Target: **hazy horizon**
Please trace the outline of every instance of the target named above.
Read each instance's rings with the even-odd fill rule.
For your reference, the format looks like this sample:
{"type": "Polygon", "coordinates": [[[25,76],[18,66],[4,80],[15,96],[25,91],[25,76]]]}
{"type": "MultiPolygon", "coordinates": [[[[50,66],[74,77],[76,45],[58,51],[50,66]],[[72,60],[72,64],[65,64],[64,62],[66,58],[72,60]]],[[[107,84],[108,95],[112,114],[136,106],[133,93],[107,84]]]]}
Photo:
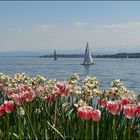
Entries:
{"type": "Polygon", "coordinates": [[[42,51],[51,50],[55,49],[59,51],[80,50],[82,54],[88,40],[89,46],[92,52],[99,53],[107,53],[130,52],[140,52],[140,20],[139,16],[140,10],[140,2],[138,1],[78,1],[13,1],[0,1],[0,52],[23,51],[42,51]]]}
{"type": "MultiPolygon", "coordinates": [[[[0,56],[41,56],[48,55],[52,55],[54,54],[54,50],[49,49],[51,50],[47,50],[31,51],[0,51],[0,56]]],[[[112,51],[106,50],[107,51],[101,50],[91,50],[91,54],[95,56],[98,55],[111,55],[121,53],[140,53],[140,51],[137,51],[137,52],[133,50],[134,51],[127,51],[123,50],[119,51],[121,50],[112,51]]],[[[59,54],[65,55],[76,54],[83,54],[84,56],[85,50],[81,49],[73,49],[69,50],[65,49],[67,50],[56,50],[56,53],[59,54]]]]}

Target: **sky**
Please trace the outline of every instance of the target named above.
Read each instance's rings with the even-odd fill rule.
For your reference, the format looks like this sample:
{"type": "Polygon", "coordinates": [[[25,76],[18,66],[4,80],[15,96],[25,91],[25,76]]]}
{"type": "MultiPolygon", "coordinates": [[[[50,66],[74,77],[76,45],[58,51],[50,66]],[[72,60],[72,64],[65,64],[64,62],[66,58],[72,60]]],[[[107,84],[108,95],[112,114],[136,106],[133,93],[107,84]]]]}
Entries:
{"type": "Polygon", "coordinates": [[[89,46],[92,51],[100,53],[101,52],[140,52],[140,1],[75,1],[4,1],[0,1],[0,51],[37,51],[54,50],[52,49],[61,50],[78,50],[79,52],[85,48],[87,41],[89,42],[89,46]]]}

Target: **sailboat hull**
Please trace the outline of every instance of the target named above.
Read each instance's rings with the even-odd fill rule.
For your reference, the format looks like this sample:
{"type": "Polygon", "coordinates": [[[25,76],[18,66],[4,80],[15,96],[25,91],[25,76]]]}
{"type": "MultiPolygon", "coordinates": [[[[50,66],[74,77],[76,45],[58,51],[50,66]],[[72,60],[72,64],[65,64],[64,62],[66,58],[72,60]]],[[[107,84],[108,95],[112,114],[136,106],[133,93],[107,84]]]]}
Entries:
{"type": "Polygon", "coordinates": [[[94,65],[94,63],[86,64],[82,63],[81,65],[94,65]]]}

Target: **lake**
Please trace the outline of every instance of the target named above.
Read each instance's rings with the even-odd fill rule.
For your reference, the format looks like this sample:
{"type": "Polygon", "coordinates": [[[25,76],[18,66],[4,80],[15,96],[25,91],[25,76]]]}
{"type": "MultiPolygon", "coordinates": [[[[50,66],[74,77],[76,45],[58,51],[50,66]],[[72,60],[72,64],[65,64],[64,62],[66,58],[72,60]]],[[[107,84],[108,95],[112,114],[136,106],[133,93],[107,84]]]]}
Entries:
{"type": "Polygon", "coordinates": [[[37,75],[41,75],[46,77],[50,79],[63,80],[67,80],[73,72],[74,73],[79,74],[81,82],[85,77],[86,75],[95,76],[97,79],[101,84],[100,89],[104,88],[104,89],[112,87],[110,85],[111,81],[115,79],[119,79],[123,81],[127,86],[128,89],[136,91],[140,91],[140,59],[138,58],[121,59],[119,58],[94,58],[94,60],[95,64],[89,66],[79,65],[83,62],[83,58],[60,58],[56,61],[53,60],[53,58],[48,58],[28,57],[0,57],[0,73],[11,75],[18,73],[24,72],[28,75],[32,77],[34,77],[37,75]]]}

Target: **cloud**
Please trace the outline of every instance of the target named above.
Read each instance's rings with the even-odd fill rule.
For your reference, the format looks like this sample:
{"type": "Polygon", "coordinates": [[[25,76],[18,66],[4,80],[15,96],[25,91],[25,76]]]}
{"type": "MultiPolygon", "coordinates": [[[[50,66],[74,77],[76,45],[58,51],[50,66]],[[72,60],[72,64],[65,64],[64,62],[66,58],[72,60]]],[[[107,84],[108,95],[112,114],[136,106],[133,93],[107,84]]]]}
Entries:
{"type": "Polygon", "coordinates": [[[131,22],[133,23],[128,23],[118,24],[104,25],[103,24],[103,28],[113,29],[116,28],[120,28],[129,29],[134,28],[132,29],[136,28],[134,29],[139,28],[140,28],[140,22],[131,22]]]}
{"type": "Polygon", "coordinates": [[[39,25],[37,29],[38,29],[38,31],[44,32],[48,32],[54,30],[56,27],[53,25],[45,24],[41,24],[43,25],[39,25]]]}
{"type": "Polygon", "coordinates": [[[103,25],[104,28],[112,29],[113,28],[118,28],[119,27],[120,28],[125,26],[122,24],[113,24],[111,25],[103,25]]]}
{"type": "Polygon", "coordinates": [[[85,22],[77,22],[72,26],[67,26],[55,29],[57,28],[53,25],[49,24],[42,24],[38,26],[37,26],[32,30],[25,29],[24,32],[19,32],[2,30],[0,31],[4,31],[0,34],[0,42],[1,50],[14,50],[18,49],[18,50],[22,49],[27,50],[38,50],[50,49],[54,48],[58,50],[61,49],[75,49],[80,48],[85,49],[86,43],[88,41],[91,49],[93,52],[97,50],[99,50],[99,52],[107,50],[108,51],[124,50],[125,53],[130,47],[132,51],[135,51],[140,50],[140,22],[119,23],[113,24],[92,25],[88,26],[83,26],[89,24],[85,22]]]}
{"type": "Polygon", "coordinates": [[[89,24],[86,22],[75,22],[74,25],[78,27],[84,26],[89,24]]]}
{"type": "Polygon", "coordinates": [[[125,46],[131,47],[133,50],[133,47],[138,46],[140,46],[140,38],[139,40],[140,32],[140,22],[128,22],[130,23],[125,23],[119,24],[121,23],[113,24],[108,24],[97,26],[96,27],[92,29],[92,36],[96,42],[96,46],[101,46],[105,48],[107,47],[110,48],[115,49],[117,47],[125,47],[127,49],[125,46]]]}

